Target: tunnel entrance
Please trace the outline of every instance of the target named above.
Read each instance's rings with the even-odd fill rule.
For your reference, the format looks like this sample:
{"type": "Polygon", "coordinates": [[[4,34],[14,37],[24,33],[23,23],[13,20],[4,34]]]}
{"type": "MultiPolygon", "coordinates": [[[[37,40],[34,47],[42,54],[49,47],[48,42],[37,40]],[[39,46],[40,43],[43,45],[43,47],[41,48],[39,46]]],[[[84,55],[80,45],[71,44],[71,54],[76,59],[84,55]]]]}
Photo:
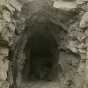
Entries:
{"type": "Polygon", "coordinates": [[[57,72],[56,72],[58,61],[58,51],[57,46],[58,48],[57,42],[53,34],[46,29],[42,30],[38,29],[40,30],[36,30],[32,32],[31,33],[31,37],[26,44],[25,51],[25,52],[27,59],[25,61],[23,72],[23,79],[26,80],[34,81],[35,80],[53,80],[53,78],[55,78],[57,72]]]}
{"type": "Polygon", "coordinates": [[[17,38],[15,44],[14,42],[14,46],[11,49],[9,55],[12,60],[10,64],[10,68],[8,69],[12,72],[9,73],[9,75],[12,75],[13,82],[13,84],[11,79],[10,78],[11,88],[19,88],[19,86],[25,86],[22,84],[31,83],[31,81],[52,81],[57,80],[58,76],[59,75],[57,74],[62,72],[58,71],[60,66],[59,65],[59,52],[58,48],[60,43],[59,34],[60,29],[63,29],[59,26],[58,26],[50,21],[46,20],[42,21],[36,21],[36,19],[32,25],[28,24],[30,23],[26,24],[25,28],[17,38]],[[57,35],[58,34],[58,37],[57,35]],[[14,86],[16,87],[13,87],[14,86]]]}

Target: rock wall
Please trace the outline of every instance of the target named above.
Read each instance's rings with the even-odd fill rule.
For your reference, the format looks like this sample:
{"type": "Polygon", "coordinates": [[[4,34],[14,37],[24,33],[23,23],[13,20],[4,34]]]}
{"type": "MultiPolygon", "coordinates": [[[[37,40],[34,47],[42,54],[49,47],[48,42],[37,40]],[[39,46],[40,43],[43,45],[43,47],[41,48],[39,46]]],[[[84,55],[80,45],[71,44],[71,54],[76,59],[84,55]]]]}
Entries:
{"type": "MultiPolygon", "coordinates": [[[[88,70],[88,60],[87,62],[88,54],[88,22],[87,17],[88,19],[88,1],[86,0],[76,0],[72,1],[66,0],[53,0],[48,2],[50,4],[48,5],[51,5],[53,10],[50,13],[49,11],[51,21],[62,26],[65,32],[66,30],[66,37],[63,31],[59,36],[61,35],[61,39],[63,37],[60,48],[64,50],[60,52],[60,64],[61,64],[63,69],[63,73],[65,74],[65,77],[62,78],[61,85],[62,87],[60,88],[87,88],[88,86],[88,74],[87,76],[88,70]],[[67,64],[70,60],[70,64],[71,65],[67,64]],[[72,52],[72,54],[70,53],[68,53],[68,51],[72,52]],[[78,59],[78,57],[80,59],[80,63],[78,59]],[[75,64],[77,65],[79,66],[75,67],[75,64]],[[64,69],[65,67],[69,69],[64,69]],[[63,59],[66,57],[67,59],[63,59]],[[64,55],[65,57],[63,57],[64,55]],[[70,59],[71,58],[73,59],[70,59]]],[[[41,7],[42,3],[45,3],[46,5],[47,2],[43,2],[40,0],[39,0],[37,4],[36,3],[32,4],[34,5],[36,9],[31,8],[30,5],[31,7],[30,3],[35,2],[34,0],[25,0],[27,1],[21,0],[0,0],[0,87],[3,88],[8,88],[9,86],[9,84],[7,80],[7,74],[9,67],[9,63],[10,61],[8,56],[10,47],[12,47],[14,42],[17,39],[24,28],[26,23],[25,24],[25,20],[30,18],[34,13],[35,12],[41,9],[38,8],[41,7]],[[38,6],[39,5],[41,6],[38,6]]],[[[47,10],[48,12],[48,8],[46,8],[47,10]]]]}

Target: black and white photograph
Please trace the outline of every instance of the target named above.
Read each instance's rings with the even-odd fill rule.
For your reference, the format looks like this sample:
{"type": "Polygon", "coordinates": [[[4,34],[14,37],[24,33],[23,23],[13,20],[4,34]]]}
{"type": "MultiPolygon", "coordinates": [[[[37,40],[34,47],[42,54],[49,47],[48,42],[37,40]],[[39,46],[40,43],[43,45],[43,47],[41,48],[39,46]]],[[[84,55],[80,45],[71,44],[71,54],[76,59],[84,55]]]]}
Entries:
{"type": "Polygon", "coordinates": [[[0,0],[0,88],[88,88],[88,0],[0,0]]]}

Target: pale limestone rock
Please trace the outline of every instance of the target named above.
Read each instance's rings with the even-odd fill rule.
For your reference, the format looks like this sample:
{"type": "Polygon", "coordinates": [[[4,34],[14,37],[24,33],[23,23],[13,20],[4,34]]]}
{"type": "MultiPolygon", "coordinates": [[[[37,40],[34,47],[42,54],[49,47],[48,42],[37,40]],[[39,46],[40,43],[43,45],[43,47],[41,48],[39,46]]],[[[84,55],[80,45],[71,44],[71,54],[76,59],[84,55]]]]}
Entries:
{"type": "MultiPolygon", "coordinates": [[[[8,68],[9,62],[7,59],[8,55],[9,49],[4,47],[3,49],[0,45],[0,88],[8,88],[8,83],[6,83],[7,75],[8,68]],[[2,80],[2,81],[1,82],[1,80],[2,80]]],[[[3,37],[4,38],[0,40],[4,40],[5,35],[7,39],[7,37],[6,34],[7,34],[6,31],[7,29],[6,28],[7,22],[10,22],[11,21],[10,17],[10,13],[8,11],[0,9],[0,10],[2,13],[1,18],[3,19],[0,19],[0,32],[1,36],[4,34],[2,33],[6,33],[3,37]]],[[[5,2],[1,3],[1,0],[0,2],[0,6],[2,3],[2,5],[4,4],[5,5],[6,4],[6,0],[5,3],[3,3],[5,2]]],[[[2,7],[1,5],[0,7],[1,9],[2,7]]],[[[4,1],[4,0],[3,0],[3,1],[4,1]]]]}
{"type": "Polygon", "coordinates": [[[72,52],[77,53],[78,53],[78,49],[77,46],[78,48],[78,43],[76,41],[72,41],[70,40],[67,45],[67,48],[71,50],[72,52]]]}
{"type": "Polygon", "coordinates": [[[11,17],[13,13],[15,10],[16,9],[9,4],[10,0],[9,2],[6,1],[5,3],[7,4],[0,5],[1,8],[0,11],[2,14],[1,13],[0,26],[0,31],[1,37],[4,39],[1,39],[9,42],[10,42],[10,38],[11,38],[15,30],[15,25],[12,25],[15,23],[12,23],[12,21],[11,17]],[[4,9],[2,8],[5,7],[4,9]]]}
{"type": "Polygon", "coordinates": [[[22,5],[16,0],[10,0],[9,3],[10,4],[18,11],[22,11],[21,10],[22,5]]]}
{"type": "Polygon", "coordinates": [[[3,10],[3,20],[5,20],[7,22],[11,22],[10,12],[9,12],[5,10],[3,10]]]}
{"type": "Polygon", "coordinates": [[[6,80],[7,76],[8,67],[9,63],[8,65],[9,61],[7,60],[6,59],[8,55],[8,51],[9,52],[8,48],[0,48],[0,80],[6,80]]]}
{"type": "MultiPolygon", "coordinates": [[[[12,24],[12,17],[11,17],[14,13],[15,10],[18,10],[19,12],[20,8],[19,9],[20,5],[18,4],[14,4],[17,3],[15,0],[13,0],[14,3],[11,2],[10,4],[10,0],[0,0],[0,41],[1,39],[0,44],[2,40],[3,41],[6,41],[1,44],[6,43],[7,40],[8,42],[7,47],[11,41],[10,38],[12,38],[13,34],[15,30],[15,26],[14,21],[12,24]]],[[[0,46],[0,88],[9,88],[8,82],[6,81],[7,77],[7,74],[9,63],[8,57],[9,49],[3,46],[4,47],[0,46]]]]}
{"type": "Polygon", "coordinates": [[[12,7],[9,3],[9,1],[6,6],[9,10],[11,14],[14,14],[15,8],[12,7]]]}
{"type": "Polygon", "coordinates": [[[78,48],[81,49],[86,49],[87,46],[83,43],[82,43],[80,44],[79,44],[78,48]]]}
{"type": "Polygon", "coordinates": [[[86,54],[86,49],[79,49],[80,54],[81,53],[86,54]]]}
{"type": "Polygon", "coordinates": [[[77,6],[76,2],[72,2],[60,1],[55,1],[53,5],[54,8],[57,8],[62,10],[69,11],[73,9],[77,8],[77,6]]]}
{"type": "Polygon", "coordinates": [[[87,30],[85,32],[85,36],[88,37],[88,27],[87,30]]]}
{"type": "Polygon", "coordinates": [[[86,1],[88,1],[88,0],[76,0],[77,5],[78,4],[81,4],[85,2],[86,1]]]}
{"type": "Polygon", "coordinates": [[[9,88],[9,83],[6,81],[0,81],[0,88],[9,88]]]}
{"type": "Polygon", "coordinates": [[[9,50],[10,49],[6,48],[0,47],[0,55],[8,56],[9,50]]]}
{"type": "Polygon", "coordinates": [[[4,63],[1,59],[0,61],[0,80],[6,80],[7,76],[8,66],[9,61],[5,60],[4,59],[4,63]]]}
{"type": "Polygon", "coordinates": [[[87,28],[88,26],[88,12],[86,12],[82,17],[80,23],[80,28],[87,28]]]}
{"type": "Polygon", "coordinates": [[[4,38],[2,39],[9,42],[9,34],[10,36],[9,30],[6,29],[8,28],[4,28],[4,30],[2,30],[2,34],[0,35],[4,38]]]}

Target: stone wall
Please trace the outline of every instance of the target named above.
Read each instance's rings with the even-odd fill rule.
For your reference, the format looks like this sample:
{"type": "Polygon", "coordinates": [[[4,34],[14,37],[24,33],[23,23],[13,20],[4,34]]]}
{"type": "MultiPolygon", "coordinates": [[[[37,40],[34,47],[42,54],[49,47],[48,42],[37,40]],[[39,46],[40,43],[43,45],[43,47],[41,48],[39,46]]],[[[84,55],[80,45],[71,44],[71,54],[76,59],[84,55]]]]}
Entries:
{"type": "Polygon", "coordinates": [[[13,17],[14,12],[16,8],[16,3],[15,3],[10,4],[9,0],[1,0],[0,3],[0,88],[8,88],[9,87],[8,82],[7,80],[6,82],[7,78],[7,74],[9,66],[9,56],[8,58],[9,50],[10,45],[11,47],[12,41],[12,37],[14,34],[15,29],[15,25],[13,21],[14,21],[12,15],[13,17]],[[13,4],[15,5],[15,7],[12,5],[13,4]]]}

